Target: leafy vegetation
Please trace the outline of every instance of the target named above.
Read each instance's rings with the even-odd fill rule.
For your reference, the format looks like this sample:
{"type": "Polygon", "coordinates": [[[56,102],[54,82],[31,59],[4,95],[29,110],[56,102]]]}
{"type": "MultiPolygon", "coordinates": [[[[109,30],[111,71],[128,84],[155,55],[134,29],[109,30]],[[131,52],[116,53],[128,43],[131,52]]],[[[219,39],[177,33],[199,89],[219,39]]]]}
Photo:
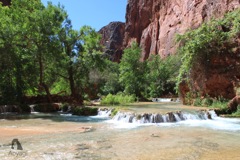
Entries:
{"type": "Polygon", "coordinates": [[[135,102],[136,97],[133,95],[124,95],[120,93],[116,95],[109,94],[101,100],[101,105],[124,105],[135,102]]]}
{"type": "Polygon", "coordinates": [[[140,59],[141,53],[141,49],[138,45],[137,43],[133,43],[131,47],[124,50],[124,53],[119,66],[120,68],[119,67],[120,72],[119,79],[120,84],[122,85],[126,94],[133,94],[141,98],[143,97],[143,95],[142,91],[144,91],[145,85],[146,80],[144,76],[146,72],[145,71],[146,66],[146,62],[141,62],[140,59]]]}
{"type": "Polygon", "coordinates": [[[50,3],[45,7],[40,1],[21,0],[23,1],[13,0],[11,7],[4,7],[0,5],[1,22],[0,27],[0,103],[4,104],[23,103],[26,96],[46,95],[48,103],[52,101],[52,94],[65,95],[71,96],[74,101],[82,104],[85,87],[89,87],[89,74],[91,70],[101,68],[101,47],[99,42],[100,36],[95,30],[87,26],[82,27],[79,31],[73,29],[67,14],[61,6],[55,6],[50,3]]]}
{"type": "Polygon", "coordinates": [[[238,110],[234,113],[232,113],[232,116],[236,117],[240,117],[240,105],[238,105],[238,110]]]}
{"type": "Polygon", "coordinates": [[[178,35],[176,39],[180,44],[179,54],[181,55],[182,64],[178,76],[176,85],[178,91],[179,84],[184,81],[188,82],[190,89],[191,87],[189,80],[194,71],[194,67],[203,64],[206,66],[210,59],[212,55],[217,54],[231,53],[237,43],[234,43],[234,39],[239,35],[240,31],[240,10],[232,11],[227,14],[221,19],[214,19],[209,22],[203,24],[197,29],[186,32],[184,35],[178,35]]]}
{"type": "MultiPolygon", "coordinates": [[[[125,49],[120,63],[114,63],[106,59],[102,55],[103,48],[100,44],[101,36],[92,28],[88,26],[84,26],[79,30],[74,30],[66,11],[60,6],[55,6],[50,3],[45,7],[40,1],[20,0],[12,0],[12,7],[6,7],[0,6],[1,21],[0,26],[0,104],[20,104],[23,106],[27,97],[36,96],[47,97],[47,103],[51,104],[53,95],[65,97],[69,96],[70,100],[62,102],[82,104],[84,99],[102,98],[101,104],[108,105],[123,105],[134,102],[137,99],[144,100],[155,97],[160,97],[164,95],[175,95],[174,87],[178,90],[179,84],[184,81],[188,83],[191,90],[190,80],[196,66],[203,65],[208,65],[212,55],[216,54],[223,55],[223,53],[232,53],[236,45],[235,41],[240,32],[240,10],[229,13],[222,19],[211,21],[202,25],[197,29],[189,31],[183,35],[178,35],[176,39],[180,46],[179,52],[178,56],[170,56],[162,59],[157,55],[152,55],[147,61],[141,61],[141,49],[137,43],[133,43],[130,47],[125,49]]],[[[214,100],[206,95],[204,99],[200,98],[201,93],[189,92],[186,97],[186,102],[199,106],[210,106],[216,108],[223,108],[227,102],[214,100]]],[[[86,111],[76,108],[74,112],[79,115],[86,111]]],[[[47,107],[39,105],[37,108],[45,109],[47,107]]],[[[29,107],[23,107],[24,110],[29,111],[29,107]]],[[[64,105],[64,110],[68,109],[67,105],[64,105]]],[[[239,93],[239,87],[235,90],[239,93]]]]}
{"type": "Polygon", "coordinates": [[[174,89],[175,87],[175,78],[177,74],[179,66],[179,57],[177,56],[170,56],[164,59],[163,59],[158,55],[152,55],[147,61],[147,67],[146,71],[145,76],[147,83],[147,85],[145,89],[146,97],[159,97],[162,95],[166,95],[173,96],[176,94],[174,89]]]}

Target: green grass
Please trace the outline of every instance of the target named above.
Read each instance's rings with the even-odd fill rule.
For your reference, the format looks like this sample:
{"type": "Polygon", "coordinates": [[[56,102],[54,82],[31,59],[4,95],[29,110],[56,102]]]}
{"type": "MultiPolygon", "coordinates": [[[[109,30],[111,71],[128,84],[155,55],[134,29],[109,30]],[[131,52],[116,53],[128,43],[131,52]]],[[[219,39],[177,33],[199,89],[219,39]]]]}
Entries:
{"type": "Polygon", "coordinates": [[[222,101],[214,100],[213,103],[208,107],[218,109],[223,109],[227,108],[228,104],[228,102],[226,101],[222,101]]]}
{"type": "Polygon", "coordinates": [[[101,105],[127,105],[127,104],[135,102],[135,98],[136,99],[134,95],[127,95],[119,94],[115,95],[109,94],[101,100],[101,105]]]}

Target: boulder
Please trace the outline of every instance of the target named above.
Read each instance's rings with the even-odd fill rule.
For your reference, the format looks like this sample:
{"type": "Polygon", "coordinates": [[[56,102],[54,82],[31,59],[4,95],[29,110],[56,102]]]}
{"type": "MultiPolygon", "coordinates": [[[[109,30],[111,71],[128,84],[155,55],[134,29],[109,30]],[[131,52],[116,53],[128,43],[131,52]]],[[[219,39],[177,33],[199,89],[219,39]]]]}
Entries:
{"type": "Polygon", "coordinates": [[[123,52],[123,44],[125,28],[125,23],[119,22],[112,22],[100,29],[98,33],[99,33],[102,35],[101,44],[105,47],[104,50],[105,56],[109,57],[109,59],[115,62],[120,62],[123,52]]]}
{"type": "Polygon", "coordinates": [[[228,104],[228,111],[231,113],[236,112],[238,110],[238,106],[240,106],[240,96],[237,96],[233,98],[228,104]]]}

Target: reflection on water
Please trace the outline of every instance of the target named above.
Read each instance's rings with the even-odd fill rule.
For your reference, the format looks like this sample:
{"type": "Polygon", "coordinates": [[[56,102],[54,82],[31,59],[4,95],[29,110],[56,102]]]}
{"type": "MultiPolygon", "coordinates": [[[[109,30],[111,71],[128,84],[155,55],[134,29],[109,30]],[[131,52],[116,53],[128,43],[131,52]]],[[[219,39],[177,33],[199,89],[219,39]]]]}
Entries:
{"type": "MultiPolygon", "coordinates": [[[[44,114],[37,113],[29,115],[12,116],[11,120],[0,120],[0,159],[59,159],[104,160],[108,159],[119,160],[186,160],[201,160],[210,159],[229,160],[240,159],[239,151],[240,145],[240,119],[228,119],[215,117],[211,120],[190,119],[173,123],[132,123],[114,122],[103,116],[91,117],[83,117],[59,114],[44,114]],[[22,151],[11,149],[11,143],[13,139],[17,139],[22,146],[22,151]]],[[[157,111],[159,106],[155,104],[151,106],[149,110],[148,114],[152,110],[157,111]]],[[[143,106],[140,106],[140,111],[145,110],[143,106]]],[[[136,107],[131,110],[137,110],[136,107]]]]}

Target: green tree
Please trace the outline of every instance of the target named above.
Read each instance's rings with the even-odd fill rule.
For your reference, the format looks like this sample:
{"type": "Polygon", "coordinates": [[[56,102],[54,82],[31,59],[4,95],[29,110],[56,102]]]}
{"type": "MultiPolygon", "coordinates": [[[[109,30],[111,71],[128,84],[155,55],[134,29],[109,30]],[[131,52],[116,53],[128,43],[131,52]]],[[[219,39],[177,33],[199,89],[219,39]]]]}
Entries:
{"type": "Polygon", "coordinates": [[[179,65],[179,60],[178,56],[170,56],[164,59],[163,59],[158,55],[152,55],[147,61],[147,68],[146,79],[148,80],[148,84],[146,88],[147,96],[148,97],[159,97],[163,95],[172,94],[170,95],[175,95],[175,90],[174,92],[175,84],[175,78],[178,71],[179,65]]]}
{"type": "Polygon", "coordinates": [[[97,67],[99,66],[98,63],[100,53],[99,51],[101,46],[99,46],[100,37],[95,30],[88,26],[83,27],[78,31],[72,29],[71,21],[67,18],[59,35],[59,39],[61,43],[62,53],[61,61],[59,58],[59,66],[63,69],[57,74],[62,78],[66,79],[69,83],[70,93],[73,98],[81,103],[83,99],[83,89],[89,81],[88,77],[90,68],[97,67]]]}
{"type": "MultiPolygon", "coordinates": [[[[1,74],[2,80],[0,86],[0,95],[5,104],[16,101],[21,102],[24,95],[31,92],[30,90],[34,91],[38,88],[38,84],[43,87],[45,83],[44,80],[44,72],[48,68],[46,64],[50,64],[50,55],[52,56],[50,48],[55,45],[54,38],[57,28],[61,27],[62,20],[64,19],[65,13],[60,7],[53,6],[50,4],[45,8],[40,0],[35,1],[23,0],[19,1],[13,0],[11,7],[4,7],[0,6],[1,18],[0,38],[1,74]],[[49,63],[45,61],[49,59],[49,63]]],[[[45,87],[47,94],[49,94],[47,87],[45,87]]]]}
{"type": "Polygon", "coordinates": [[[113,62],[107,59],[105,59],[106,66],[104,70],[101,75],[102,79],[101,92],[101,94],[105,95],[112,94],[117,94],[119,92],[123,91],[123,90],[119,82],[119,75],[120,73],[119,68],[119,64],[115,62],[113,62]]]}
{"type": "Polygon", "coordinates": [[[137,43],[133,43],[131,47],[124,50],[124,53],[120,63],[120,72],[119,79],[120,83],[123,87],[124,88],[124,92],[128,94],[135,94],[137,97],[142,98],[143,98],[143,93],[145,86],[146,82],[144,74],[145,74],[146,64],[145,62],[141,62],[140,59],[141,54],[141,50],[137,43]]]}

